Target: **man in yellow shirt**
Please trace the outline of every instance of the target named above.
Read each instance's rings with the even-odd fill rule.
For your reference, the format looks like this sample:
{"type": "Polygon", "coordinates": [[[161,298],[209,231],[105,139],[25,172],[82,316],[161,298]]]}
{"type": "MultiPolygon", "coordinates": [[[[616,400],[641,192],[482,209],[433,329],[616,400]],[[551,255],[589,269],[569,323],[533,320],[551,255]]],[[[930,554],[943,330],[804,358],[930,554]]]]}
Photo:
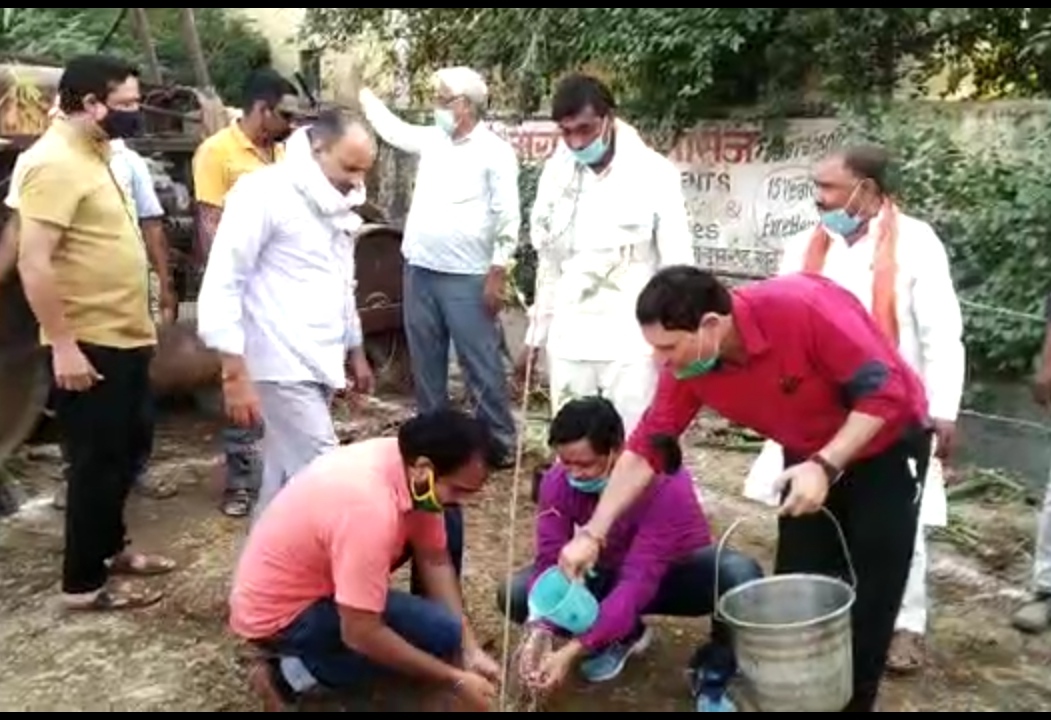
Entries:
{"type": "Polygon", "coordinates": [[[131,202],[111,170],[109,141],[139,113],[139,88],[136,69],[115,58],[97,55],[76,58],[66,66],[58,86],[60,108],[67,118],[56,121],[34,146],[34,158],[18,181],[20,224],[18,267],[27,300],[40,325],[43,343],[49,347],[56,391],[55,408],[69,465],[62,588],[64,605],[75,610],[106,610],[139,607],[158,601],[161,593],[137,593],[109,585],[110,573],[154,575],[172,570],[172,561],[129,551],[123,517],[124,503],[136,477],[137,452],[148,429],[142,408],[150,401],[149,366],[157,335],[149,311],[147,257],[131,202]]]}
{"type": "MultiPolygon", "coordinates": [[[[193,181],[198,213],[198,262],[203,266],[206,262],[223,210],[226,195],[241,176],[275,162],[283,156],[282,142],[288,137],[301,109],[295,86],[272,69],[261,69],[254,72],[246,81],[242,117],[205,140],[196,151],[193,161],[193,181]]],[[[256,445],[263,428],[243,428],[229,423],[222,432],[226,465],[225,488],[221,510],[230,517],[242,517],[248,514],[259,484],[259,466],[256,445]]]]}

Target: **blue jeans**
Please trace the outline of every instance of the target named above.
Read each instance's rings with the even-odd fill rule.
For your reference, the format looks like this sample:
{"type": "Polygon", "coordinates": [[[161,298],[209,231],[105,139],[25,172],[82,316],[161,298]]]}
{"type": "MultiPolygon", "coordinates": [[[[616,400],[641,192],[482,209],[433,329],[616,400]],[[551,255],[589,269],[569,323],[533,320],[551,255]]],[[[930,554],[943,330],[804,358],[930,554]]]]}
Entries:
{"type": "Polygon", "coordinates": [[[450,342],[455,347],[459,364],[464,373],[469,392],[477,405],[477,414],[486,424],[503,451],[508,452],[513,448],[516,429],[510,406],[510,399],[497,322],[484,307],[483,296],[485,276],[441,273],[405,264],[403,314],[411,360],[416,402],[419,412],[429,412],[447,406],[450,342]]]}
{"type": "MultiPolygon", "coordinates": [[[[670,567],[662,579],[657,595],[642,614],[673,617],[704,617],[713,614],[715,597],[716,546],[712,545],[696,551],[693,556],[670,567]]],[[[710,642],[701,643],[691,663],[695,666],[705,665],[707,669],[723,668],[731,675],[736,667],[732,651],[731,630],[722,623],[717,621],[712,623],[710,642]]],[[[763,571],[754,559],[732,550],[724,549],[719,560],[719,595],[748,582],[763,577],[763,571]]],[[[512,579],[510,613],[513,622],[521,624],[526,622],[528,615],[528,593],[534,568],[530,566],[518,571],[512,579]]],[[[611,592],[617,581],[616,571],[600,569],[587,580],[588,589],[600,600],[611,592]]],[[[506,592],[502,584],[498,588],[497,599],[500,612],[504,612],[506,605],[506,592]]]]}
{"type": "MultiPolygon", "coordinates": [[[[280,656],[297,658],[318,684],[331,689],[348,689],[387,671],[367,657],[350,649],[343,643],[338,605],[331,598],[325,598],[316,602],[299,615],[276,639],[268,643],[280,656]]],[[[440,603],[400,591],[390,590],[383,616],[388,627],[416,648],[442,660],[453,661],[460,652],[462,644],[462,620],[440,603]]]]}
{"type": "MultiPolygon", "coordinates": [[[[275,638],[264,644],[284,658],[296,658],[318,684],[330,688],[349,688],[386,670],[370,659],[350,649],[343,643],[338,607],[331,598],[323,598],[311,605],[275,638]]],[[[453,661],[462,647],[462,622],[447,607],[421,596],[422,587],[415,566],[412,570],[412,593],[390,590],[383,620],[396,633],[416,648],[447,661],[453,661]]],[[[463,547],[463,520],[460,508],[450,508],[444,513],[449,550],[458,578],[461,570],[463,547]]],[[[393,569],[399,568],[411,559],[411,550],[407,549],[393,569]]]]}
{"type": "Polygon", "coordinates": [[[226,466],[225,489],[227,493],[242,492],[257,493],[260,485],[261,471],[257,444],[263,435],[263,427],[243,428],[228,422],[223,427],[221,433],[226,466]]]}

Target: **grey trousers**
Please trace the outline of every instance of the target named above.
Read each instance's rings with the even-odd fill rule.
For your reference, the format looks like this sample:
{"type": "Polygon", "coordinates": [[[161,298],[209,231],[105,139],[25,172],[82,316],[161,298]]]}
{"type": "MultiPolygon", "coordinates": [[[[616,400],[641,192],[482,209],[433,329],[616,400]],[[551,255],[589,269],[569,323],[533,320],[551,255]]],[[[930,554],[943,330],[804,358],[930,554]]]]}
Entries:
{"type": "Polygon", "coordinates": [[[471,396],[477,404],[477,415],[485,423],[504,452],[511,452],[515,445],[516,427],[510,407],[510,397],[497,322],[484,307],[483,295],[485,276],[441,273],[407,264],[404,269],[404,290],[403,313],[409,348],[417,407],[420,412],[430,412],[446,406],[449,401],[448,392],[450,341],[455,348],[471,396]]]}
{"type": "Polygon", "coordinates": [[[331,416],[330,405],[333,394],[332,389],[317,383],[287,383],[261,382],[256,384],[266,431],[262,440],[262,480],[258,500],[255,506],[254,517],[258,518],[288,480],[322,454],[338,446],[338,441],[331,416]]]}

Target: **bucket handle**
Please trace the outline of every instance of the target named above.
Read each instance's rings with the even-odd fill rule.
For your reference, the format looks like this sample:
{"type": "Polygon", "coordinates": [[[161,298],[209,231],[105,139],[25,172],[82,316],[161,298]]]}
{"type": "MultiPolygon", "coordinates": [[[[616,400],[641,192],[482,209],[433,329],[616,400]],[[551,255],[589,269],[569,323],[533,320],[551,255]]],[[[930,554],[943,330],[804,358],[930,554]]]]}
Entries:
{"type": "MultiPolygon", "coordinates": [[[[738,517],[727,529],[720,538],[716,549],[713,592],[714,598],[712,614],[713,620],[718,618],[718,609],[720,597],[720,571],[722,555],[726,544],[731,535],[745,522],[751,518],[745,517],[738,517]]],[[[819,511],[830,520],[835,530],[842,549],[849,576],[851,588],[856,591],[858,583],[857,576],[845,535],[840,523],[833,513],[826,507],[822,506],[819,511]]]]}

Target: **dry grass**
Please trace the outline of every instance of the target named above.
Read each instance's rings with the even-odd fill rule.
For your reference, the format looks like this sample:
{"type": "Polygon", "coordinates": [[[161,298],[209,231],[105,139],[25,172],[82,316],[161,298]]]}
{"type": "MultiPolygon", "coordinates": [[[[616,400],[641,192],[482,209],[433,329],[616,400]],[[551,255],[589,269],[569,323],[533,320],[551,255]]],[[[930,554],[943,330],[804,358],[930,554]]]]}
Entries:
{"type": "MultiPolygon", "coordinates": [[[[0,678],[0,708],[10,711],[243,712],[258,710],[245,688],[241,647],[224,629],[229,578],[244,534],[243,525],[215,513],[216,495],[209,463],[215,451],[209,426],[185,423],[168,425],[160,442],[158,468],[175,476],[185,488],[180,498],[165,502],[133,501],[135,535],[150,549],[169,549],[183,568],[166,582],[169,598],[157,609],[123,616],[64,617],[53,606],[60,552],[60,516],[44,507],[31,517],[0,525],[0,645],[5,649],[5,671],[0,678]]],[[[887,682],[884,711],[965,711],[1034,712],[1051,707],[1051,649],[1047,639],[1023,638],[1006,627],[1011,603],[1002,592],[1016,586],[1027,561],[1022,541],[1031,538],[1032,512],[1018,505],[987,507],[978,502],[959,510],[980,533],[988,554],[967,558],[944,546],[937,554],[931,666],[922,678],[887,682]]],[[[499,654],[504,622],[495,602],[496,587],[507,572],[507,538],[515,538],[515,566],[527,563],[532,547],[528,470],[521,475],[523,504],[514,528],[509,528],[510,473],[498,474],[481,500],[466,510],[468,545],[465,567],[465,600],[482,639],[499,654]]],[[[575,684],[544,709],[553,712],[690,712],[683,670],[695,644],[707,633],[707,621],[660,621],[657,644],[616,682],[600,686],[575,684]]],[[[746,517],[730,544],[769,562],[774,540],[774,524],[769,513],[739,499],[739,486],[752,457],[748,453],[707,450],[690,453],[713,523],[720,532],[738,517],[746,517]]],[[[410,711],[418,707],[418,696],[403,684],[375,687],[367,697],[316,699],[300,711],[410,711]]],[[[391,422],[392,411],[373,408],[347,425],[348,432],[360,437],[391,422]]],[[[31,462],[27,472],[41,491],[52,489],[55,460],[47,457],[31,462]]],[[[543,459],[534,453],[530,466],[543,459]]]]}

